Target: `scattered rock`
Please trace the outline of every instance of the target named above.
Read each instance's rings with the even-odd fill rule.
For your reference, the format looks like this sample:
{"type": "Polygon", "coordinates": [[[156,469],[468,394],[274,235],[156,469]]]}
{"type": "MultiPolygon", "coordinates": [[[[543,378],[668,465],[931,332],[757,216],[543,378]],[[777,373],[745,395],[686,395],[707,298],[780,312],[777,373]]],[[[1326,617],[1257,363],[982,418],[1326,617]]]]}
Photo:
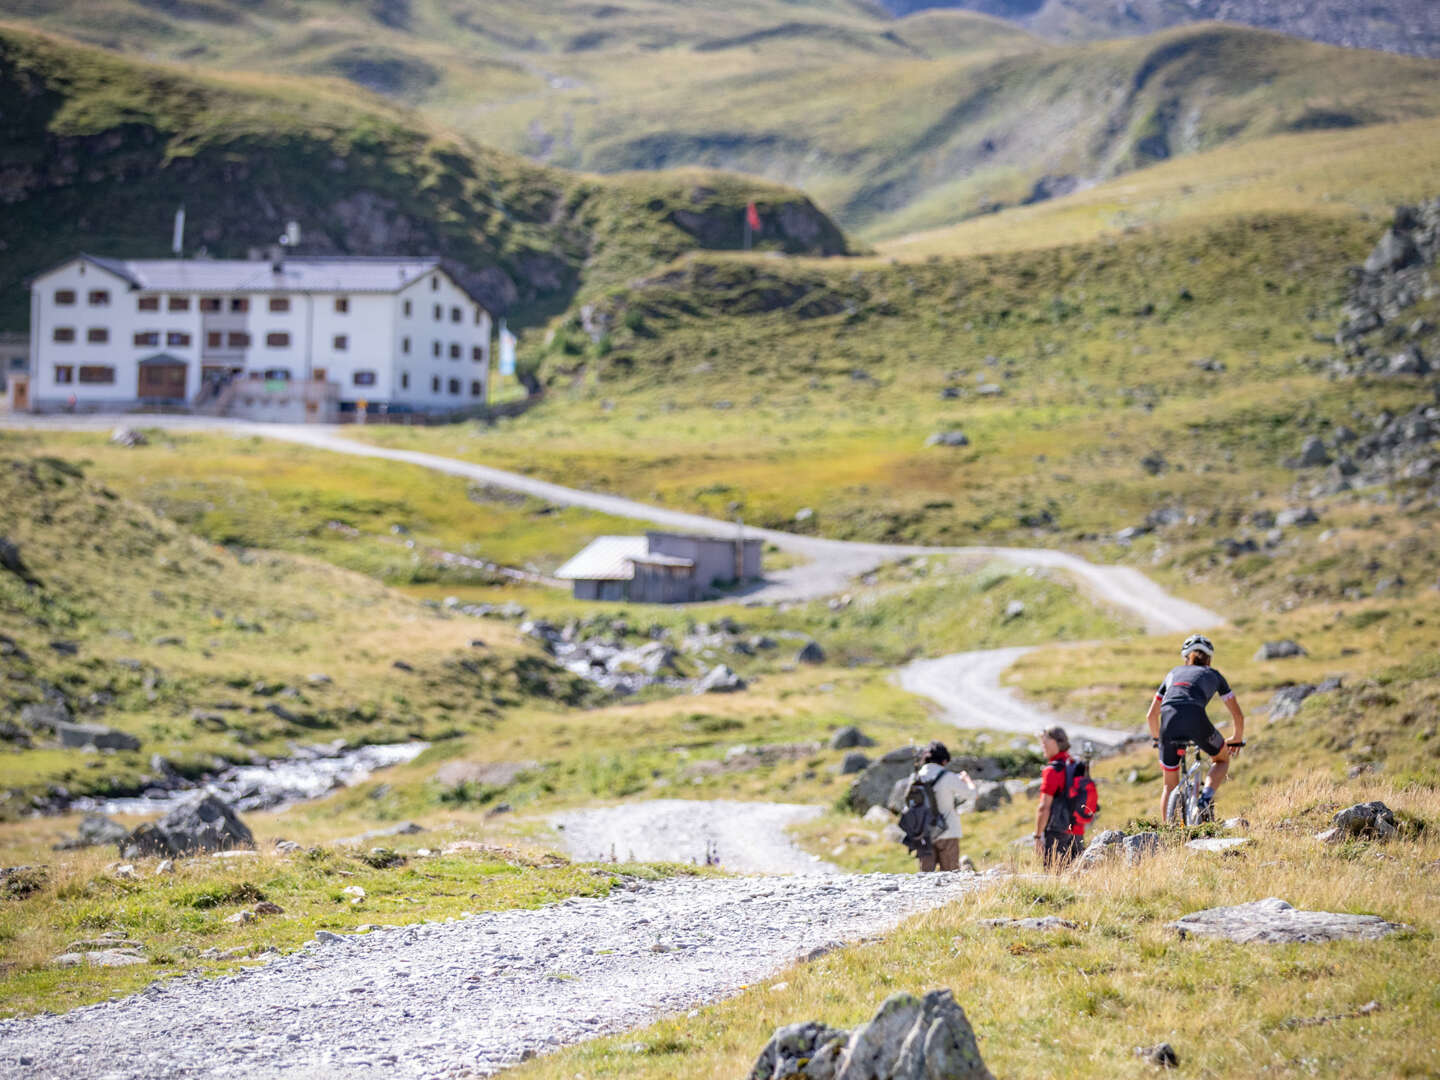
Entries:
{"type": "Polygon", "coordinates": [[[890,824],[892,821],[892,814],[882,805],[876,805],[870,807],[862,816],[862,820],[867,822],[883,824],[890,824]]]}
{"type": "Polygon", "coordinates": [[[826,660],[826,654],[823,648],[813,640],[806,643],[796,654],[795,662],[813,665],[823,664],[826,660]]]}
{"type": "Polygon", "coordinates": [[[122,426],[114,429],[109,440],[111,444],[128,448],[142,447],[148,444],[148,440],[143,433],[134,429],[122,426]]]}
{"type": "Polygon", "coordinates": [[[838,729],[832,736],[829,742],[830,749],[848,749],[860,747],[870,747],[875,745],[875,740],[865,735],[857,726],[848,725],[838,729]]]}
{"type": "Polygon", "coordinates": [[[97,724],[73,723],[57,723],[54,728],[62,746],[70,748],[86,748],[124,750],[132,751],[140,749],[141,743],[139,739],[128,733],[97,724]]]}
{"type": "Polygon", "coordinates": [[[931,434],[926,440],[925,446],[964,447],[969,445],[970,441],[967,435],[960,431],[948,431],[931,434]]]}
{"type": "Polygon", "coordinates": [[[20,719],[22,724],[37,732],[53,732],[59,724],[71,722],[71,713],[65,704],[57,702],[25,705],[20,709],[20,719]]]}
{"type": "Polygon", "coordinates": [[[831,1028],[818,1020],[790,1025],[777,1029],[763,1050],[749,1074],[749,1080],[778,1080],[791,1077],[812,1077],[823,1075],[810,1068],[821,1055],[831,1062],[829,1076],[833,1077],[833,1062],[838,1052],[849,1038],[849,1033],[843,1030],[831,1028]]]}
{"type": "Polygon", "coordinates": [[[129,835],[129,830],[104,815],[88,813],[82,821],[75,836],[67,838],[54,846],[54,850],[74,850],[86,847],[119,844],[129,835]]]}
{"type": "Polygon", "coordinates": [[[1408,233],[1391,228],[1382,237],[1363,264],[1363,269],[1367,275],[1376,276],[1404,268],[1417,259],[1419,251],[1408,233]]]}
{"type": "Polygon", "coordinates": [[[55,966],[64,967],[93,966],[102,967],[113,967],[128,966],[147,963],[147,959],[142,952],[134,948],[106,949],[82,952],[68,952],[57,956],[51,961],[55,966]]]}
{"type": "Polygon", "coordinates": [[[1057,916],[1046,916],[1014,919],[1006,918],[992,918],[979,920],[977,925],[990,927],[1048,931],[1064,929],[1078,929],[1078,925],[1057,916]]]}
{"type": "Polygon", "coordinates": [[[270,901],[263,900],[256,903],[252,910],[255,915],[277,915],[284,914],[284,909],[279,905],[270,901]]]}
{"type": "Polygon", "coordinates": [[[1282,528],[1310,526],[1319,523],[1320,518],[1313,508],[1307,507],[1285,509],[1275,516],[1275,524],[1282,528]]]}
{"type": "Polygon", "coordinates": [[[408,672],[412,672],[415,670],[413,666],[407,662],[402,660],[394,660],[391,665],[393,669],[408,672]]]}
{"type": "Polygon", "coordinates": [[[256,920],[256,916],[254,912],[247,910],[241,910],[225,918],[224,922],[232,924],[244,924],[252,922],[256,920]]]}
{"type": "Polygon", "coordinates": [[[1314,943],[1345,939],[1376,940],[1405,928],[1375,916],[1298,910],[1282,899],[1270,898],[1250,903],[1196,912],[1168,924],[1184,938],[1190,935],[1221,938],[1241,943],[1314,943]]]}
{"type": "Polygon", "coordinates": [[[1135,1055],[1142,1058],[1152,1065],[1163,1068],[1176,1068],[1179,1064],[1178,1056],[1169,1043],[1161,1043],[1148,1047],[1135,1047],[1134,1051],[1135,1055]]]}
{"type": "MultiPolygon", "coordinates": [[[[411,821],[404,821],[393,825],[367,831],[363,833],[336,841],[336,845],[351,846],[358,845],[374,839],[403,835],[412,835],[426,831],[423,827],[411,821]]],[[[437,781],[448,766],[442,768],[436,775],[437,781]]],[[[468,765],[473,763],[456,762],[449,765],[468,765]]],[[[446,786],[453,786],[465,781],[455,781],[446,786]]],[[[281,846],[278,841],[276,847],[281,846]]]]}
{"type": "Polygon", "coordinates": [[[182,856],[202,852],[212,852],[254,847],[253,834],[224,802],[208,793],[179,805],[158,822],[140,825],[121,845],[125,857],[150,856],[182,856]]]}
{"type": "Polygon", "coordinates": [[[27,567],[22,557],[19,546],[7,538],[0,536],[0,568],[14,574],[27,584],[38,584],[38,580],[27,567]]]}
{"type": "Polygon", "coordinates": [[[977,793],[973,801],[974,809],[978,812],[986,812],[1013,801],[1010,791],[1004,783],[980,780],[976,781],[977,793]]]}
{"type": "Polygon", "coordinates": [[[845,754],[837,770],[840,775],[848,775],[861,772],[870,765],[870,760],[867,755],[860,751],[852,751],[845,754]]]}
{"type": "Polygon", "coordinates": [[[1024,615],[1026,609],[1024,603],[1018,600],[1014,600],[1009,603],[1005,609],[1004,616],[1007,621],[1011,621],[1024,615]]]}
{"type": "Polygon", "coordinates": [[[1294,686],[1284,687],[1274,693],[1267,707],[1271,721],[1286,719],[1298,714],[1304,701],[1316,693],[1316,686],[1308,684],[1299,684],[1294,686]]]}
{"type": "Polygon", "coordinates": [[[711,669],[695,686],[693,693],[697,694],[738,692],[746,689],[748,683],[726,665],[720,664],[711,669]]]}
{"type": "Polygon", "coordinates": [[[19,866],[0,867],[0,898],[16,900],[24,899],[43,889],[49,878],[48,868],[43,866],[19,865],[19,866]]]}
{"type": "Polygon", "coordinates": [[[1295,467],[1304,468],[1320,467],[1330,464],[1332,460],[1322,439],[1317,436],[1310,436],[1303,442],[1299,457],[1294,461],[1295,467]]]}
{"type": "Polygon", "coordinates": [[[1232,852],[1250,843],[1249,838],[1241,837],[1228,837],[1224,838],[1196,838],[1187,842],[1186,848],[1203,852],[1222,853],[1232,852]]]}
{"type": "Polygon", "coordinates": [[[336,944],[344,942],[344,936],[325,930],[316,930],[315,935],[316,941],[322,944],[336,944]]]}
{"type": "Polygon", "coordinates": [[[1140,459],[1140,465],[1145,472],[1150,475],[1159,475],[1169,469],[1169,464],[1165,456],[1158,451],[1153,451],[1140,459]]]}
{"type": "Polygon", "coordinates": [[[1266,642],[1259,648],[1252,659],[1256,662],[1307,656],[1308,652],[1294,640],[1286,640],[1266,642]]]}
{"type": "Polygon", "coordinates": [[[1394,814],[1383,802],[1375,801],[1351,806],[1336,813],[1332,821],[1332,826],[1339,831],[1341,836],[1385,840],[1395,837],[1399,833],[1394,814]]]}

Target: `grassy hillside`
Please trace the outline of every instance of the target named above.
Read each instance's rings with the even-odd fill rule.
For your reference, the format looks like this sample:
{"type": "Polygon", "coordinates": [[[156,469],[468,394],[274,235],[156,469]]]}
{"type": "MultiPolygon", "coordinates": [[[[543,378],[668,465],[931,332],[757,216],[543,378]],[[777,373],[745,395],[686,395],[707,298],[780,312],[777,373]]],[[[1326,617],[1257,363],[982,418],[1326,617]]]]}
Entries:
{"type": "Polygon", "coordinates": [[[1160,163],[1052,200],[968,220],[957,225],[900,236],[877,245],[883,254],[907,261],[1087,243],[1180,222],[1204,222],[1260,213],[1384,221],[1395,205],[1419,202],[1440,189],[1440,120],[1425,119],[1401,123],[1273,136],[1160,163]],[[1406,167],[1398,170],[1394,162],[1404,159],[1406,167]]]}
{"type": "Polygon", "coordinates": [[[142,257],[167,254],[173,210],[187,205],[189,249],[232,258],[273,241],[291,217],[302,222],[305,252],[438,253],[453,261],[465,282],[498,312],[562,308],[582,281],[618,280],[695,246],[741,247],[740,212],[750,199],[787,226],[761,237],[760,247],[817,254],[844,251],[844,237],[803,195],[769,183],[697,172],[599,180],[543,168],[428,126],[418,117],[342,82],[206,72],[135,62],[0,24],[0,135],[7,146],[0,234],[6,256],[0,275],[0,325],[20,329],[29,317],[23,279],[77,250],[142,257]]]}
{"type": "Polygon", "coordinates": [[[169,57],[211,69],[258,71],[274,77],[321,72],[411,106],[443,129],[551,164],[604,172],[694,166],[731,169],[802,187],[849,227],[874,238],[950,223],[1003,206],[1037,201],[1166,159],[1281,132],[1352,127],[1440,113],[1434,62],[1328,47],[1237,26],[1186,26],[1141,39],[1056,47],[1005,21],[966,11],[928,9],[898,20],[842,0],[803,6],[760,0],[724,9],[657,1],[595,11],[579,3],[485,5],[419,0],[383,5],[206,3],[161,14],[136,0],[106,0],[101,4],[60,4],[20,15],[116,50],[169,57]]]}
{"type": "Polygon", "coordinates": [[[1385,0],[1358,5],[1344,0],[1309,0],[1299,3],[1277,3],[1272,0],[1129,0],[1121,5],[1105,0],[881,0],[887,9],[901,14],[919,8],[972,8],[1002,17],[1054,40],[1086,40],[1139,35],[1203,20],[1223,20],[1336,45],[1434,57],[1440,56],[1440,17],[1426,0],[1385,0]]]}
{"type": "Polygon", "coordinates": [[[612,330],[599,346],[574,329],[561,326],[550,343],[552,367],[584,365],[585,379],[562,382],[544,407],[495,429],[367,430],[364,438],[447,453],[717,515],[734,506],[753,524],[812,529],[840,537],[947,543],[1079,544],[1108,559],[1112,534],[1176,503],[1216,540],[1235,527],[1233,514],[1303,498],[1303,477],[1283,465],[1308,433],[1432,401],[1430,388],[1412,379],[1339,384],[1298,361],[1335,328],[1348,267],[1361,260],[1379,235],[1376,226],[1348,217],[1260,216],[1154,228],[1110,241],[1054,249],[859,267],[781,266],[762,260],[691,258],[608,297],[612,330]],[[927,445],[931,434],[963,431],[967,446],[927,445]]]}
{"type": "Polygon", "coordinates": [[[351,744],[444,738],[492,727],[503,711],[525,701],[581,702],[590,690],[504,626],[486,627],[484,649],[472,645],[476,624],[403,597],[370,578],[313,559],[202,541],[170,520],[86,477],[83,468],[59,457],[10,453],[0,468],[4,536],[18,548],[20,567],[0,569],[0,632],[5,670],[0,816],[14,818],[55,783],[74,795],[135,792],[145,788],[157,753],[187,775],[207,770],[216,757],[245,763],[255,754],[285,756],[292,744],[344,740],[351,744]],[[101,723],[139,737],[141,749],[102,756],[62,747],[19,721],[25,705],[62,703],[76,720],[101,723]]]}

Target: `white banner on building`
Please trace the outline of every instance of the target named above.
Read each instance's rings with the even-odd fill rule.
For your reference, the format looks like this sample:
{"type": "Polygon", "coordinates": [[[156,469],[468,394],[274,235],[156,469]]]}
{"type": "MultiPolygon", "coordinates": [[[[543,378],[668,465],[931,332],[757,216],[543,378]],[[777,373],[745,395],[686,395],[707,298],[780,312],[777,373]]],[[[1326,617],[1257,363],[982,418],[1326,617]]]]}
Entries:
{"type": "Polygon", "coordinates": [[[509,332],[503,319],[500,324],[499,335],[500,354],[499,359],[499,374],[503,376],[511,376],[515,375],[516,359],[515,351],[517,342],[516,336],[509,332]]]}

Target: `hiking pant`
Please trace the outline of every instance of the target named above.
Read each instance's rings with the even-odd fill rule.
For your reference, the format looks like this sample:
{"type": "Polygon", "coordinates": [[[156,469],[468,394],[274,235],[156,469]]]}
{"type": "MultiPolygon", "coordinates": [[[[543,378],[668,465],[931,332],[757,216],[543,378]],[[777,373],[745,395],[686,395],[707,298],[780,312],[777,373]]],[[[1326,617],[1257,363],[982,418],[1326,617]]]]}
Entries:
{"type": "Polygon", "coordinates": [[[918,852],[919,868],[921,872],[946,871],[958,871],[960,857],[959,838],[935,840],[933,850],[918,852]]]}
{"type": "Polygon", "coordinates": [[[1062,869],[1071,862],[1083,851],[1084,843],[1082,837],[1066,833],[1053,833],[1047,831],[1044,835],[1044,862],[1047,868],[1062,869]]]}

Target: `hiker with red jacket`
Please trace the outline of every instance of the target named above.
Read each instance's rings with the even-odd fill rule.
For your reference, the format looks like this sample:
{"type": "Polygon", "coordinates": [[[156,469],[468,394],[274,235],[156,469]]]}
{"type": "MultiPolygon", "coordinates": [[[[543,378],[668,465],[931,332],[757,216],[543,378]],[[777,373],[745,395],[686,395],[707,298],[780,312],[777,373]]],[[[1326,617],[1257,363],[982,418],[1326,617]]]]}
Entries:
{"type": "Polygon", "coordinates": [[[1035,852],[1047,867],[1058,869],[1072,861],[1082,850],[1085,829],[1098,811],[1098,798],[1095,785],[1088,775],[1088,764],[1070,758],[1068,733],[1056,725],[1039,734],[1047,762],[1044,769],[1034,837],[1035,852]]]}

